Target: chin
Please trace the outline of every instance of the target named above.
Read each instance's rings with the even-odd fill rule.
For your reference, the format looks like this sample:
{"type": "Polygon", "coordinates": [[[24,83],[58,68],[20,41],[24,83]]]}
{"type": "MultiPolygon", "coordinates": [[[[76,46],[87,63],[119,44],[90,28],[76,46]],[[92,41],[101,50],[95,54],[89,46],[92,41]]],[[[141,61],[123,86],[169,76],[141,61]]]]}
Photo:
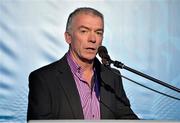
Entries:
{"type": "Polygon", "coordinates": [[[92,60],[97,56],[95,55],[89,55],[89,57],[87,56],[88,59],[92,60]]]}
{"type": "Polygon", "coordinates": [[[86,59],[88,61],[93,61],[95,58],[95,56],[87,57],[87,56],[83,58],[86,59]]]}
{"type": "Polygon", "coordinates": [[[90,61],[94,60],[96,56],[96,54],[92,53],[85,53],[87,54],[83,54],[82,58],[85,60],[90,61]]]}

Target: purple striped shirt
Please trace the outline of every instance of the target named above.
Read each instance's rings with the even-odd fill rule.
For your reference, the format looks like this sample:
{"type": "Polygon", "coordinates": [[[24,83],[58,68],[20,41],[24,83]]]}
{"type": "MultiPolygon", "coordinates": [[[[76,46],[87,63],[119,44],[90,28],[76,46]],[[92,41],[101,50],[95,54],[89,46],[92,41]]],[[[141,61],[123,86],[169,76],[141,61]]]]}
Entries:
{"type": "Polygon", "coordinates": [[[82,109],[83,109],[84,119],[90,119],[95,120],[100,119],[100,106],[99,101],[98,101],[100,97],[99,94],[98,80],[96,76],[96,72],[94,67],[94,72],[93,79],[95,81],[91,83],[95,83],[91,86],[93,87],[89,87],[88,83],[82,78],[83,72],[83,71],[79,65],[74,61],[69,51],[67,54],[67,60],[73,74],[76,84],[78,91],[80,96],[82,109]]]}

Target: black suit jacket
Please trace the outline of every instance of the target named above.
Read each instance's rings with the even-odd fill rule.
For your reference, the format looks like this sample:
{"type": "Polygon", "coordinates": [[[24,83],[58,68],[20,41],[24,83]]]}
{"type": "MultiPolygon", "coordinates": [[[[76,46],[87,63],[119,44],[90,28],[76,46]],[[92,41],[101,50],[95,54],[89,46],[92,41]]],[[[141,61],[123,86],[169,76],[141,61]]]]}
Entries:
{"type": "MultiPolygon", "coordinates": [[[[29,77],[29,97],[28,107],[27,120],[36,119],[82,119],[84,118],[79,95],[71,70],[67,62],[66,55],[62,59],[32,72],[29,77]]],[[[98,75],[98,79],[100,83],[100,107],[101,119],[135,119],[139,118],[132,112],[129,101],[124,91],[121,78],[118,74],[113,73],[111,68],[108,68],[103,65],[95,58],[95,67],[98,75]]]]}

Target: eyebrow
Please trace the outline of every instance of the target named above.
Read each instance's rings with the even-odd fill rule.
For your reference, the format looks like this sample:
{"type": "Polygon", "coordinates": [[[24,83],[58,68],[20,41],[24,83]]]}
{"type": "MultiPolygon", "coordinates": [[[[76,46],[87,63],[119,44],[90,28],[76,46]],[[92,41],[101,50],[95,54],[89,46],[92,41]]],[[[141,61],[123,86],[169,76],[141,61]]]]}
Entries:
{"type": "MultiPolygon", "coordinates": [[[[88,30],[92,30],[91,29],[87,27],[82,25],[82,26],[79,27],[79,29],[84,28],[88,30]]],[[[96,31],[100,31],[104,32],[104,30],[100,28],[95,30],[96,31]]]]}

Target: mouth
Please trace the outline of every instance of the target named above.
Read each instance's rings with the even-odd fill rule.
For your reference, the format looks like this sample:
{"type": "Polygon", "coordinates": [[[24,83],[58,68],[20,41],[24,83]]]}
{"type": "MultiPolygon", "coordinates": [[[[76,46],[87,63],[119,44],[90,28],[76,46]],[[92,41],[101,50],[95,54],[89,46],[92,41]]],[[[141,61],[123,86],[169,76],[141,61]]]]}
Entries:
{"type": "Polygon", "coordinates": [[[96,48],[88,47],[89,48],[85,48],[91,50],[96,50],[96,48]]]}
{"type": "Polygon", "coordinates": [[[90,52],[95,52],[96,50],[96,48],[90,47],[86,48],[85,49],[90,52]]]}

